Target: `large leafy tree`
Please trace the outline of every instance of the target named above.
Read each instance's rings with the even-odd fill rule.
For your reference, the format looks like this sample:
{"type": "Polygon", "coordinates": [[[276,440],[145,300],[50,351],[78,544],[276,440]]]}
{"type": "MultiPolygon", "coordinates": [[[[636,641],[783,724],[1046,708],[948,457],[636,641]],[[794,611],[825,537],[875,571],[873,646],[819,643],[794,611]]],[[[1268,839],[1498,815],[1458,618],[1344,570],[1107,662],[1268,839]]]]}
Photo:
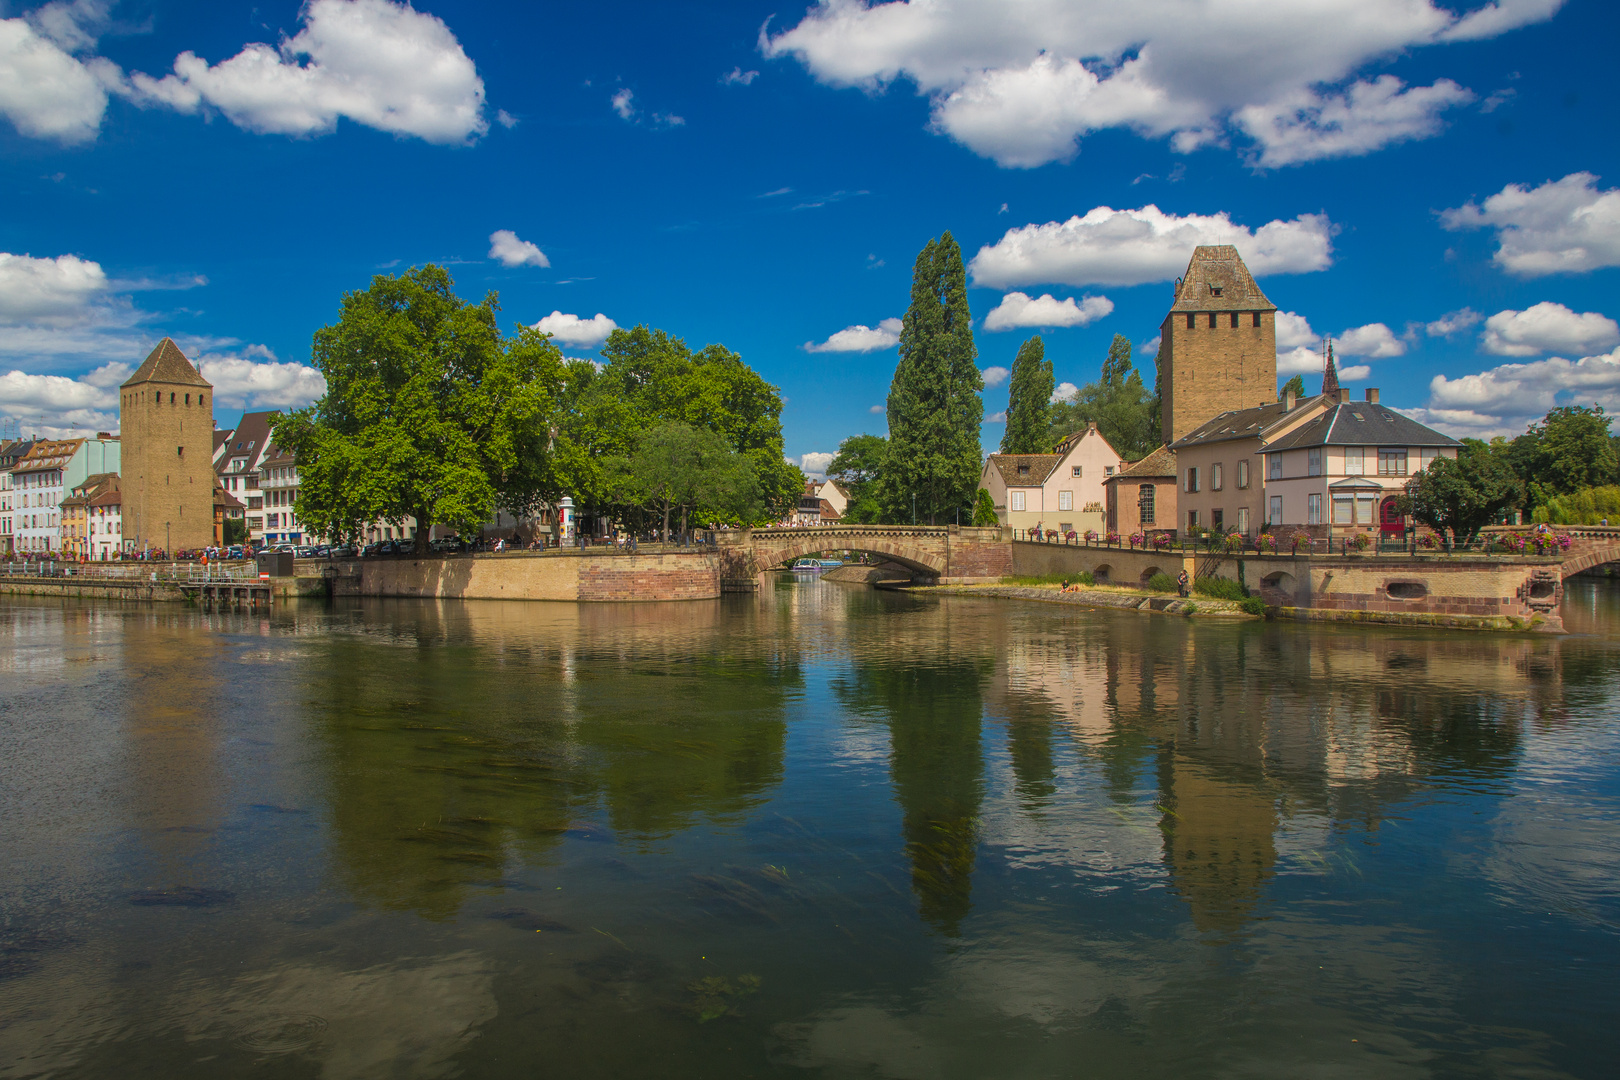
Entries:
{"type": "Polygon", "coordinates": [[[1509,455],[1522,482],[1529,502],[1539,504],[1551,497],[1612,483],[1620,466],[1610,432],[1610,419],[1600,405],[1570,406],[1554,408],[1541,421],[1513,441],[1509,455]]]}
{"type": "Polygon", "coordinates": [[[515,338],[504,338],[497,326],[498,303],[494,293],[474,305],[457,298],[449,273],[431,264],[394,277],[379,274],[366,290],[346,293],[337,322],[315,333],[311,360],[326,380],[326,393],[313,406],[277,417],[272,430],[276,442],[298,456],[301,482],[296,511],[313,534],[357,537],[366,524],[379,518],[401,526],[408,516],[416,520],[416,551],[425,553],[432,525],[444,523],[464,532],[478,529],[498,508],[522,515],[564,489],[548,449],[555,394],[563,379],[563,358],[546,336],[522,327],[515,338]]]}
{"type": "Polygon", "coordinates": [[[1050,437],[1052,396],[1056,387],[1051,361],[1044,359],[1044,341],[1037,335],[1023,343],[1014,361],[1011,372],[1006,427],[1000,449],[1003,454],[1034,454],[1049,453],[1054,445],[1050,437]]]}
{"type": "Polygon", "coordinates": [[[828,467],[828,475],[839,482],[848,494],[850,502],[843,515],[845,521],[853,523],[873,523],[881,520],[882,510],[876,495],[876,486],[888,446],[888,440],[882,436],[863,434],[848,437],[840,443],[837,453],[828,467]]]}
{"type": "Polygon", "coordinates": [[[672,511],[679,510],[681,531],[685,532],[689,516],[705,522],[716,516],[747,519],[758,515],[758,485],[750,459],[733,449],[721,434],[676,421],[660,423],[645,432],[634,455],[628,460],[627,477],[631,497],[644,499],[662,514],[662,535],[669,540],[672,511]]]}
{"type": "Polygon", "coordinates": [[[1456,459],[1438,458],[1409,480],[1400,503],[1402,510],[1439,532],[1449,532],[1458,543],[1465,543],[1521,499],[1521,487],[1502,447],[1489,445],[1477,439],[1466,439],[1460,448],[1456,459]]]}
{"type": "Polygon", "coordinates": [[[1139,371],[1133,368],[1131,343],[1125,336],[1116,334],[1103,364],[1099,379],[1083,387],[1070,399],[1053,405],[1047,445],[1055,445],[1071,434],[1094,422],[1108,441],[1125,460],[1140,460],[1160,445],[1157,396],[1148,392],[1139,371]]]}
{"type": "Polygon", "coordinates": [[[918,519],[936,523],[964,510],[969,518],[981,464],[980,427],[983,417],[982,388],[960,247],[948,231],[937,240],[930,240],[915,261],[911,297],[899,341],[899,359],[887,401],[889,440],[879,487],[886,515],[892,521],[911,521],[914,508],[918,519]]]}

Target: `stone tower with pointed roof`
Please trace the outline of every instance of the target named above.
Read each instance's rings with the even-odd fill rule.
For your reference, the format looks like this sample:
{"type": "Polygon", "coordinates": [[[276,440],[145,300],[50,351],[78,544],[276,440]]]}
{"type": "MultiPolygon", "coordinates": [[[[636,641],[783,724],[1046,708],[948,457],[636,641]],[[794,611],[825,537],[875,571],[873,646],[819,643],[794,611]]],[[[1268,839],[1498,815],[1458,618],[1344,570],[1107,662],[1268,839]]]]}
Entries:
{"type": "Polygon", "coordinates": [[[1332,396],[1336,398],[1341,390],[1335,364],[1332,341],[1330,340],[1325,343],[1324,356],[1324,372],[1321,392],[1323,396],[1332,396]]]}
{"type": "Polygon", "coordinates": [[[1218,414],[1257,406],[1276,400],[1276,307],[1264,296],[1235,247],[1228,245],[1197,246],[1184,277],[1176,282],[1173,306],[1162,324],[1158,360],[1162,415],[1162,437],[1170,444],[1218,414]]]}
{"type": "Polygon", "coordinates": [[[170,338],[165,337],[121,388],[120,412],[122,451],[121,476],[123,527],[126,550],[164,549],[168,552],[197,549],[214,543],[213,396],[212,388],[170,338]]]}

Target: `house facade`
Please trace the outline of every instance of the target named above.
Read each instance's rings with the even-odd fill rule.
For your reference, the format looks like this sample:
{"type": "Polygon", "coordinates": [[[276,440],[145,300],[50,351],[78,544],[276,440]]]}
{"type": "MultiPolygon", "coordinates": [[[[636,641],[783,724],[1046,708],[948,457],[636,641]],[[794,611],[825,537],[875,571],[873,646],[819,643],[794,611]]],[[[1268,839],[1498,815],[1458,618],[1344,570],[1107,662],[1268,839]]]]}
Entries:
{"type": "Polygon", "coordinates": [[[1314,536],[1335,536],[1363,532],[1401,535],[1408,523],[1398,510],[1398,500],[1411,476],[1441,457],[1455,458],[1461,443],[1378,403],[1378,389],[1367,389],[1365,401],[1351,401],[1347,390],[1340,390],[1306,422],[1274,435],[1261,449],[1266,471],[1267,523],[1301,527],[1314,536]]]}
{"type": "Polygon", "coordinates": [[[1126,466],[1105,481],[1105,530],[1126,537],[1136,534],[1163,531],[1174,532],[1177,526],[1177,453],[1162,445],[1142,460],[1126,466]]]}
{"type": "Polygon", "coordinates": [[[20,459],[28,453],[35,440],[16,439],[0,443],[0,555],[10,557],[16,550],[13,528],[16,494],[13,489],[13,470],[20,459]]]}
{"type": "Polygon", "coordinates": [[[122,542],[122,525],[120,479],[116,473],[92,474],[73,488],[71,494],[62,502],[61,547],[64,557],[106,562],[119,556],[122,542]]]}
{"type": "Polygon", "coordinates": [[[1124,465],[1119,455],[1098,430],[1094,423],[1084,430],[1068,436],[1052,454],[1021,455],[991,454],[985,461],[979,486],[989,491],[1001,524],[1020,530],[1040,528],[1079,533],[1104,530],[1106,490],[1103,483],[1124,465]]]}
{"type": "Polygon", "coordinates": [[[283,544],[302,545],[310,542],[294,511],[298,490],[298,470],[294,455],[271,443],[259,463],[259,485],[263,499],[263,541],[268,547],[283,544]]]}
{"type": "Polygon", "coordinates": [[[1269,520],[1263,449],[1270,441],[1287,434],[1325,411],[1331,400],[1325,396],[1296,401],[1290,393],[1284,400],[1246,409],[1223,412],[1201,424],[1172,445],[1179,482],[1176,495],[1179,517],[1172,525],[1187,533],[1197,530],[1233,531],[1246,536],[1256,535],[1269,520]]]}
{"type": "Polygon", "coordinates": [[[18,509],[13,513],[13,537],[17,553],[61,555],[62,551],[61,516],[63,503],[73,489],[93,473],[119,473],[121,446],[119,438],[100,432],[98,437],[37,441],[12,469],[13,497],[18,509]]]}
{"type": "Polygon", "coordinates": [[[229,516],[239,516],[246,525],[246,543],[254,547],[264,544],[266,527],[265,493],[261,485],[261,462],[270,449],[270,412],[245,413],[236,428],[215,435],[213,465],[220,487],[242,504],[241,511],[227,510],[229,516]]]}

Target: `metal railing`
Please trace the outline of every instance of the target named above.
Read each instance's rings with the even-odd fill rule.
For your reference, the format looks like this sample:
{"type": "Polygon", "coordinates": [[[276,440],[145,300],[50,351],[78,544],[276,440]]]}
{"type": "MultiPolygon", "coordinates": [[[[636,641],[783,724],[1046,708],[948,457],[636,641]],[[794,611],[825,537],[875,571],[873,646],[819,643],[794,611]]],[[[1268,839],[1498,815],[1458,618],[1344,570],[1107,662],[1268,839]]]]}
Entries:
{"type": "Polygon", "coordinates": [[[1271,534],[1244,535],[1233,533],[1186,537],[1163,532],[1120,536],[1116,534],[1085,534],[1034,529],[1013,531],[1014,541],[1091,548],[1158,553],[1189,554],[1351,556],[1495,556],[1561,557],[1568,552],[1555,544],[1540,551],[1532,540],[1517,550],[1508,533],[1486,532],[1461,545],[1432,533],[1402,533],[1398,538],[1371,538],[1367,533],[1312,538],[1301,533],[1272,538],[1271,534]],[[1358,537],[1369,537],[1360,543],[1358,537]]]}

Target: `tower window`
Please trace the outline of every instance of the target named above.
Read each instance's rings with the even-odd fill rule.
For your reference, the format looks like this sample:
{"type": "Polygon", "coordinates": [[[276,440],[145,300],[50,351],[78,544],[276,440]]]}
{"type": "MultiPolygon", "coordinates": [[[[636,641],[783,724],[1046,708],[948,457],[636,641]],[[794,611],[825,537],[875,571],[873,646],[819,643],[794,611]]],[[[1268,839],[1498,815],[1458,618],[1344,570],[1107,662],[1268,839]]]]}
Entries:
{"type": "Polygon", "coordinates": [[[1262,318],[1261,313],[1257,311],[1252,314],[1252,325],[1257,328],[1262,325],[1262,318]]]}
{"type": "Polygon", "coordinates": [[[178,446],[177,449],[177,457],[183,458],[184,450],[184,446],[178,446]]]}
{"type": "Polygon", "coordinates": [[[1188,313],[1186,317],[1188,329],[1195,329],[1195,322],[1196,316],[1192,313],[1188,313]]]}
{"type": "Polygon", "coordinates": [[[1210,312],[1208,318],[1208,326],[1212,329],[1216,327],[1217,323],[1217,317],[1216,313],[1210,312]]]}
{"type": "Polygon", "coordinates": [[[1239,313],[1234,312],[1230,314],[1230,328],[1239,328],[1240,317],[1239,313]]]}
{"type": "Polygon", "coordinates": [[[1223,288],[1222,286],[1218,286],[1210,285],[1210,292],[1212,296],[1217,298],[1222,296],[1223,288]]]}
{"type": "Polygon", "coordinates": [[[169,403],[173,406],[176,402],[176,394],[173,392],[171,392],[169,398],[169,403]]]}
{"type": "Polygon", "coordinates": [[[185,404],[189,407],[191,403],[191,394],[187,393],[185,396],[185,404]]]}

